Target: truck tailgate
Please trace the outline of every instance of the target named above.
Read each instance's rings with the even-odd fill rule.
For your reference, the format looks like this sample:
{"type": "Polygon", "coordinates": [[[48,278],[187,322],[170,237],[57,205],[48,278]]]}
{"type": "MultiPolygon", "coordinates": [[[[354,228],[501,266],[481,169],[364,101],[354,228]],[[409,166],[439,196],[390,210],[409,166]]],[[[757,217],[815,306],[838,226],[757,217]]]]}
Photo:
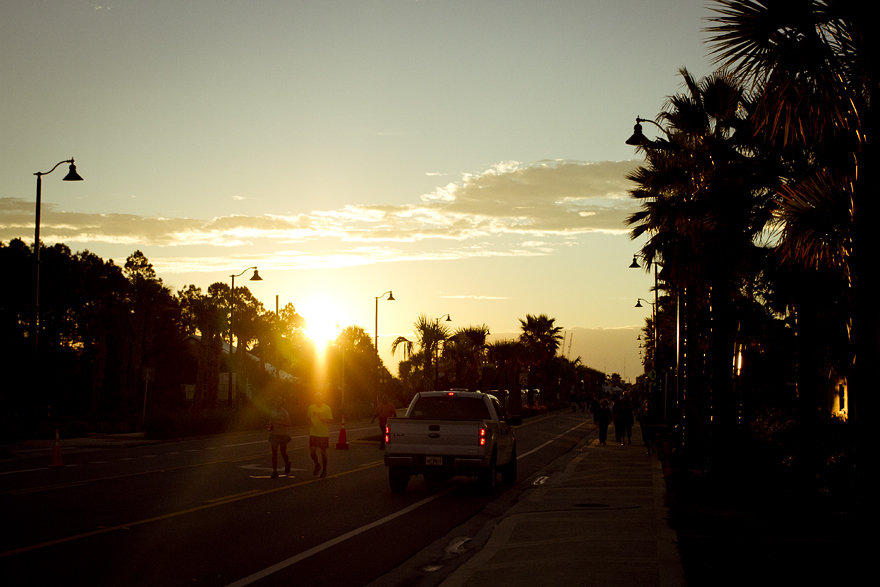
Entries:
{"type": "Polygon", "coordinates": [[[390,435],[386,447],[386,454],[396,454],[479,456],[484,452],[480,444],[480,430],[485,425],[480,421],[464,421],[418,420],[398,419],[389,420],[390,435]]]}

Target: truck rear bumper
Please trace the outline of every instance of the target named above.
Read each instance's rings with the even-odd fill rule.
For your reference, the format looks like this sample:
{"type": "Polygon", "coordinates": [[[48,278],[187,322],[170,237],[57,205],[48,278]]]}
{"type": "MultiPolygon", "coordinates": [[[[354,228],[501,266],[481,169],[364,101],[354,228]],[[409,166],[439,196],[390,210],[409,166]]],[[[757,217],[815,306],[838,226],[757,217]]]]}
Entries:
{"type": "Polygon", "coordinates": [[[489,458],[473,457],[463,457],[443,456],[443,465],[425,465],[425,456],[410,456],[384,455],[385,466],[401,466],[421,471],[422,470],[434,468],[441,469],[450,467],[456,471],[463,470],[463,471],[488,468],[489,464],[489,458]]]}
{"type": "Polygon", "coordinates": [[[412,461],[412,457],[394,456],[387,456],[387,454],[384,458],[385,466],[402,466],[411,467],[413,463],[412,461]]]}

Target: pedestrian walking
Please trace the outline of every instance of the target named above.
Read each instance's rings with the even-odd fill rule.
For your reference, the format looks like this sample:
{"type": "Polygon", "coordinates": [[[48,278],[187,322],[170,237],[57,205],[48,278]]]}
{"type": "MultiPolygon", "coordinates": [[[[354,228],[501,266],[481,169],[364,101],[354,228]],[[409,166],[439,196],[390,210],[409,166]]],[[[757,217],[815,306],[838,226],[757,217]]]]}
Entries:
{"type": "Polygon", "coordinates": [[[600,445],[606,445],[608,427],[612,417],[611,410],[609,409],[607,400],[603,400],[594,413],[594,415],[599,427],[599,440],[600,445]]]}
{"type": "Polygon", "coordinates": [[[621,445],[627,444],[631,444],[632,428],[634,422],[634,418],[631,400],[627,397],[621,401],[616,413],[616,417],[614,422],[616,435],[621,445]]]}
{"type": "Polygon", "coordinates": [[[315,465],[313,475],[320,475],[323,479],[327,474],[327,467],[328,463],[327,452],[329,445],[329,425],[333,420],[331,408],[323,402],[323,396],[320,392],[314,395],[315,403],[309,406],[307,410],[307,417],[310,423],[309,449],[311,458],[315,465]],[[317,454],[319,448],[321,452],[321,462],[318,461],[317,454]]]}
{"type": "Polygon", "coordinates": [[[372,424],[377,419],[379,420],[380,436],[380,450],[385,449],[385,431],[388,418],[396,417],[396,408],[389,400],[387,396],[383,396],[381,403],[377,405],[375,413],[371,421],[372,424]]]}
{"type": "Polygon", "coordinates": [[[646,454],[656,454],[656,427],[658,419],[652,402],[648,399],[646,399],[639,410],[638,419],[644,443],[646,450],[646,454]]]}
{"type": "Polygon", "coordinates": [[[272,452],[273,479],[278,477],[278,456],[279,448],[285,464],[284,470],[285,476],[290,474],[291,464],[287,454],[287,445],[291,439],[287,429],[291,424],[289,414],[285,408],[285,399],[280,396],[275,398],[274,402],[274,406],[270,413],[269,434],[269,440],[272,452]]]}
{"type": "Polygon", "coordinates": [[[612,421],[614,425],[616,442],[622,445],[624,444],[623,439],[623,427],[620,421],[620,410],[622,406],[622,403],[616,394],[612,396],[613,404],[611,407],[612,417],[612,421]]]}

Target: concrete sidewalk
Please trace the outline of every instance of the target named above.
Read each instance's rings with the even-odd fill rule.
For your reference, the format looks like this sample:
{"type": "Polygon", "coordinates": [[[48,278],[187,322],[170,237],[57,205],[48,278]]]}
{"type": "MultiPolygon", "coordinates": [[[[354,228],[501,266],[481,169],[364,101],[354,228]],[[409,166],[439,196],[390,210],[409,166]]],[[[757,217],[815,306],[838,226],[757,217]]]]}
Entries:
{"type": "Polygon", "coordinates": [[[684,585],[684,576],[673,530],[668,525],[668,512],[665,501],[666,487],[657,455],[646,455],[638,427],[634,427],[632,445],[614,445],[612,425],[607,446],[599,446],[596,430],[566,456],[558,472],[536,480],[515,505],[498,521],[484,547],[443,581],[441,587],[487,587],[495,585],[533,587],[542,585],[565,586],[614,586],[667,587],[684,585]]]}

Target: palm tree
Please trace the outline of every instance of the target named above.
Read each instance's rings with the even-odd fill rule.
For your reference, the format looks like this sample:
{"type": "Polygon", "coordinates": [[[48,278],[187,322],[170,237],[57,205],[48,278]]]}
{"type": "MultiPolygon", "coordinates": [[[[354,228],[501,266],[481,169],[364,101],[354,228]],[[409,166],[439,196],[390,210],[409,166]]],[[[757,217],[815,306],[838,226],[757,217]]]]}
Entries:
{"type": "Polygon", "coordinates": [[[457,387],[466,387],[470,389],[476,389],[479,385],[481,377],[481,367],[486,357],[486,340],[490,333],[488,325],[483,324],[478,326],[470,326],[457,329],[448,340],[444,346],[443,358],[450,364],[452,372],[451,378],[455,383],[457,387]]]}
{"type": "Polygon", "coordinates": [[[412,354],[414,343],[404,336],[400,336],[392,342],[391,347],[391,352],[393,356],[399,348],[403,350],[404,360],[408,360],[412,354]]]}
{"type": "Polygon", "coordinates": [[[207,295],[203,295],[201,289],[193,285],[178,292],[177,297],[182,313],[182,321],[185,332],[192,335],[199,334],[198,363],[194,396],[191,410],[197,414],[204,408],[216,408],[219,380],[219,368],[223,345],[222,334],[226,324],[226,305],[217,289],[212,284],[207,295]]]}
{"type": "MultiPolygon", "coordinates": [[[[750,137],[748,115],[753,107],[751,98],[737,81],[722,70],[698,81],[684,68],[680,71],[687,91],[670,97],[659,119],[666,125],[668,141],[642,146],[648,163],[628,176],[638,184],[630,193],[642,203],[642,209],[629,218],[633,239],[646,234],[650,238],[641,253],[648,263],[661,262],[664,270],[659,274],[669,292],[686,298],[687,345],[701,352],[686,353],[685,379],[693,385],[683,389],[679,404],[705,426],[690,432],[708,436],[710,421],[719,440],[732,439],[738,419],[738,402],[731,384],[732,355],[737,322],[734,311],[737,299],[755,273],[749,262],[757,239],[771,218],[773,191],[766,187],[774,179],[766,174],[768,160],[744,139],[750,137]]],[[[659,321],[664,322],[663,306],[657,308],[659,321]]],[[[706,443],[699,440],[692,446],[705,447],[706,443]]]]}
{"type": "Polygon", "coordinates": [[[786,153],[796,163],[782,190],[780,219],[783,223],[783,250],[788,259],[801,262],[805,266],[839,269],[851,301],[851,334],[854,350],[850,391],[850,416],[856,418],[860,409],[871,411],[874,366],[880,361],[880,308],[872,301],[874,229],[880,210],[876,189],[877,154],[874,137],[874,121],[870,111],[878,86],[872,15],[868,4],[843,0],[806,0],[799,2],[764,2],[756,0],[718,0],[709,30],[715,58],[741,80],[762,90],[755,114],[757,139],[786,153]]]}
{"type": "Polygon", "coordinates": [[[525,319],[520,319],[522,333],[519,338],[525,348],[526,362],[536,375],[536,386],[544,391],[548,391],[547,386],[549,373],[548,371],[562,339],[560,332],[564,329],[560,326],[555,326],[555,318],[551,318],[544,314],[536,316],[527,314],[525,319]]]}
{"type": "Polygon", "coordinates": [[[436,319],[430,319],[422,313],[414,324],[416,340],[418,351],[416,355],[420,360],[423,367],[423,387],[428,390],[430,383],[430,378],[433,373],[433,383],[432,387],[436,387],[437,379],[435,360],[450,336],[449,330],[436,319]]]}
{"type": "Polygon", "coordinates": [[[496,384],[499,390],[506,390],[510,393],[508,407],[509,411],[514,414],[520,414],[522,406],[521,389],[519,378],[523,358],[525,354],[523,342],[515,340],[501,340],[487,344],[487,359],[496,366],[497,379],[496,384]]]}

